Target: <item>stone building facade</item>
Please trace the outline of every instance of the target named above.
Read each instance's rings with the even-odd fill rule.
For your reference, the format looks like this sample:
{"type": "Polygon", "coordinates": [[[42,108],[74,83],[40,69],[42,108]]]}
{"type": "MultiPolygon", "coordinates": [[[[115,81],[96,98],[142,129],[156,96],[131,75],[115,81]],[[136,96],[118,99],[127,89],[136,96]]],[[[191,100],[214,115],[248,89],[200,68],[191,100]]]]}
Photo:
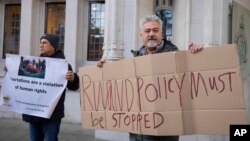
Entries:
{"type": "MultiPolygon", "coordinates": [[[[166,18],[165,37],[169,39],[181,50],[186,50],[188,42],[193,42],[207,46],[219,44],[235,43],[236,34],[238,28],[233,21],[233,15],[234,3],[237,2],[235,9],[242,12],[240,8],[250,10],[250,2],[247,0],[149,0],[0,0],[0,86],[4,76],[3,67],[5,63],[5,53],[11,53],[23,55],[31,55],[35,56],[39,55],[39,40],[42,34],[47,33],[52,33],[60,35],[61,48],[63,49],[67,59],[77,73],[80,66],[81,67],[93,65],[102,57],[109,61],[113,61],[133,57],[129,50],[137,49],[142,45],[139,32],[139,21],[141,17],[151,14],[158,14],[162,19],[166,18]]],[[[66,97],[66,116],[63,121],[81,123],[79,90],[76,92],[70,92],[66,97]]],[[[248,61],[242,70],[242,76],[243,80],[247,106],[249,107],[250,95],[250,90],[248,86],[250,83],[249,75],[250,61],[248,61]]],[[[101,131],[96,131],[96,137],[107,139],[108,134],[109,139],[123,141],[128,140],[128,135],[125,133],[121,133],[101,131]]],[[[195,140],[199,141],[212,140],[229,140],[229,138],[224,136],[204,136],[199,135],[195,136],[182,136],[180,140],[195,140]]],[[[20,114],[5,111],[0,109],[0,117],[17,118],[21,118],[20,114]]],[[[245,36],[250,37],[250,32],[249,28],[250,16],[244,18],[244,32],[245,36]]],[[[246,44],[248,48],[250,43],[247,39],[246,44]]],[[[249,48],[246,54],[250,54],[249,48]]]]}

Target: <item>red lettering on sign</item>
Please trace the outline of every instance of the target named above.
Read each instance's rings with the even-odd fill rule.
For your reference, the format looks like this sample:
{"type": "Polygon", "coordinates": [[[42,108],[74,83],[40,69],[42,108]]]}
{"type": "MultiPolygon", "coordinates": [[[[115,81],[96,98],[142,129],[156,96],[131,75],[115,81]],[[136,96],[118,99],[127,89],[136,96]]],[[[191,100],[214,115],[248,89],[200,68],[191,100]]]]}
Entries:
{"type": "Polygon", "coordinates": [[[164,122],[164,118],[162,114],[160,113],[155,112],[153,113],[141,113],[135,114],[137,113],[129,114],[121,112],[116,112],[112,114],[113,124],[113,127],[116,128],[122,128],[125,126],[129,127],[130,128],[134,131],[139,131],[140,127],[145,128],[151,129],[156,129],[160,127],[164,122]],[[135,129],[135,125],[137,125],[136,127],[135,129]]]}
{"type": "Polygon", "coordinates": [[[164,88],[165,92],[165,99],[168,99],[167,93],[168,95],[167,88],[167,82],[165,77],[163,78],[164,80],[164,86],[165,90],[164,88]]]}
{"type": "Polygon", "coordinates": [[[180,106],[182,106],[181,90],[182,90],[182,89],[185,76],[185,73],[182,75],[181,84],[178,83],[178,81],[174,75],[173,76],[175,80],[178,87],[178,90],[180,91],[178,91],[180,103],[180,106]]]}
{"type": "MultiPolygon", "coordinates": [[[[93,108],[92,103],[88,95],[87,91],[88,87],[89,89],[91,85],[91,80],[90,76],[86,75],[83,75],[81,78],[82,82],[83,86],[83,94],[85,98],[87,98],[88,101],[93,111],[93,108]],[[88,82],[86,88],[85,85],[87,84],[83,83],[85,81],[86,83],[86,80],[85,79],[89,80],[87,82],[89,81],[89,84],[88,82]]],[[[85,101],[84,104],[84,110],[86,110],[86,106],[87,102],[86,104],[87,101],[85,101]]]]}
{"type": "Polygon", "coordinates": [[[135,93],[132,82],[128,79],[126,79],[125,82],[125,86],[126,96],[127,110],[128,111],[130,111],[132,107],[134,102],[134,98],[135,94],[133,93],[135,93]],[[132,97],[130,101],[129,100],[128,95],[131,95],[132,97]],[[131,90],[129,93],[128,88],[131,88],[131,90]]]}
{"type": "MultiPolygon", "coordinates": [[[[148,79],[148,77],[141,77],[129,79],[112,80],[106,81],[92,82],[90,76],[86,75],[81,75],[81,80],[82,84],[81,91],[84,98],[84,103],[83,101],[85,111],[97,111],[101,110],[112,111],[116,112],[112,116],[112,126],[115,128],[121,128],[125,126],[129,127],[134,131],[140,131],[140,128],[153,129],[159,128],[163,125],[166,120],[161,113],[153,112],[141,112],[142,110],[142,102],[146,103],[143,106],[148,106],[146,102],[150,103],[159,102],[156,100],[166,100],[166,103],[171,94],[178,94],[179,98],[180,106],[182,106],[182,98],[183,88],[190,88],[190,96],[193,100],[197,99],[201,95],[209,96],[209,94],[222,94],[229,91],[232,92],[234,87],[235,82],[234,81],[237,76],[235,71],[225,71],[220,73],[216,73],[216,76],[207,73],[195,72],[190,72],[190,76],[184,73],[176,75],[177,74],[170,74],[158,76],[152,76],[152,80],[148,79]],[[134,106],[138,106],[140,110],[136,111],[137,107],[134,106]],[[126,112],[131,112],[129,114],[126,112]]],[[[99,127],[104,128],[106,124],[103,116],[97,116],[91,112],[91,123],[92,127],[99,127]]],[[[106,119],[111,119],[110,117],[106,119]]]]}
{"type": "Polygon", "coordinates": [[[138,101],[139,109],[141,112],[141,93],[140,92],[142,88],[143,84],[143,79],[138,77],[137,80],[137,88],[138,92],[137,90],[138,94],[138,101]]]}
{"type": "Polygon", "coordinates": [[[124,119],[124,124],[127,126],[129,126],[131,122],[131,117],[130,119],[129,115],[126,115],[124,119]]]}
{"type": "Polygon", "coordinates": [[[200,78],[202,81],[201,83],[205,90],[207,96],[208,94],[206,84],[202,75],[198,72],[197,74],[198,76],[197,75],[197,80],[195,80],[195,75],[192,71],[191,74],[191,97],[193,100],[193,93],[195,92],[195,95],[197,98],[199,91],[200,78]],[[194,92],[193,91],[194,88],[194,92]]]}
{"type": "Polygon", "coordinates": [[[151,121],[148,119],[148,115],[150,114],[145,114],[144,117],[144,126],[145,128],[149,128],[151,127],[147,124],[151,124],[149,122],[151,121]]]}
{"type": "Polygon", "coordinates": [[[156,101],[158,98],[158,93],[157,89],[154,84],[148,84],[145,89],[145,97],[147,101],[152,102],[156,101]],[[151,90],[152,88],[154,92],[148,93],[147,94],[148,88],[149,90],[151,86],[151,90]],[[148,95],[152,96],[154,98],[150,99],[148,95]]]}
{"type": "Polygon", "coordinates": [[[154,128],[155,129],[161,126],[164,122],[164,116],[163,118],[162,114],[154,112],[153,114],[153,118],[154,128]],[[160,123],[155,123],[158,121],[160,123]],[[156,121],[156,119],[157,119],[157,120],[156,121]]]}
{"type": "Polygon", "coordinates": [[[103,117],[102,116],[98,118],[94,118],[93,115],[92,111],[91,113],[91,119],[92,127],[94,127],[98,125],[102,128],[105,128],[104,124],[103,126],[104,122],[103,117]]]}
{"type": "Polygon", "coordinates": [[[217,82],[215,77],[211,77],[213,78],[209,78],[209,84],[211,89],[214,90],[215,87],[218,92],[218,90],[217,83],[215,82],[217,82]],[[212,79],[212,80],[211,81],[211,79],[212,79]]]}

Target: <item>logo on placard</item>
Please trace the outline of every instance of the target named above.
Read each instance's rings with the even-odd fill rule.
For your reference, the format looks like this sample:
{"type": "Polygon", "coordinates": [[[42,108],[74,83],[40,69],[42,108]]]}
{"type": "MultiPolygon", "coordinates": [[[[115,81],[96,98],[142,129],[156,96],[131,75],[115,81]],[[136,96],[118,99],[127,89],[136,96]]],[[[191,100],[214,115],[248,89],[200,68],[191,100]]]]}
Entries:
{"type": "Polygon", "coordinates": [[[10,103],[9,103],[11,98],[9,97],[11,96],[6,95],[4,96],[3,97],[4,105],[10,105],[10,103]]]}

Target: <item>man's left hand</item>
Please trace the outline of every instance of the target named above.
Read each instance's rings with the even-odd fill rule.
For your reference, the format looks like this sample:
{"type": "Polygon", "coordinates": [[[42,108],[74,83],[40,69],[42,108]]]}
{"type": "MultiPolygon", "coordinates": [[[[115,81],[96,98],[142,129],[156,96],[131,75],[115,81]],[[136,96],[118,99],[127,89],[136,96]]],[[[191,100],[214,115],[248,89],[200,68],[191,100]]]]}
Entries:
{"type": "Polygon", "coordinates": [[[67,80],[72,82],[74,79],[74,73],[72,71],[68,71],[66,74],[66,78],[67,80]]]}
{"type": "Polygon", "coordinates": [[[203,46],[201,45],[195,44],[192,42],[188,44],[188,48],[191,53],[196,53],[202,50],[203,48],[203,46]]]}

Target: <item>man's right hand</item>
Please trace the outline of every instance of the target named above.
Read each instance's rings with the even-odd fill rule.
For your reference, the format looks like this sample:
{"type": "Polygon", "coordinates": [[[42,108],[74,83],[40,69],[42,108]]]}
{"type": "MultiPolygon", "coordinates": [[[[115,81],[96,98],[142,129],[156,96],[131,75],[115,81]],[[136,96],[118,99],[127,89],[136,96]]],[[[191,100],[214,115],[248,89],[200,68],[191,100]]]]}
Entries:
{"type": "Polygon", "coordinates": [[[199,52],[200,51],[204,48],[203,46],[198,44],[195,44],[192,42],[188,44],[188,48],[190,52],[194,54],[199,52]]]}
{"type": "Polygon", "coordinates": [[[102,59],[98,61],[96,65],[98,67],[102,68],[104,63],[105,63],[105,60],[102,59]]]}

